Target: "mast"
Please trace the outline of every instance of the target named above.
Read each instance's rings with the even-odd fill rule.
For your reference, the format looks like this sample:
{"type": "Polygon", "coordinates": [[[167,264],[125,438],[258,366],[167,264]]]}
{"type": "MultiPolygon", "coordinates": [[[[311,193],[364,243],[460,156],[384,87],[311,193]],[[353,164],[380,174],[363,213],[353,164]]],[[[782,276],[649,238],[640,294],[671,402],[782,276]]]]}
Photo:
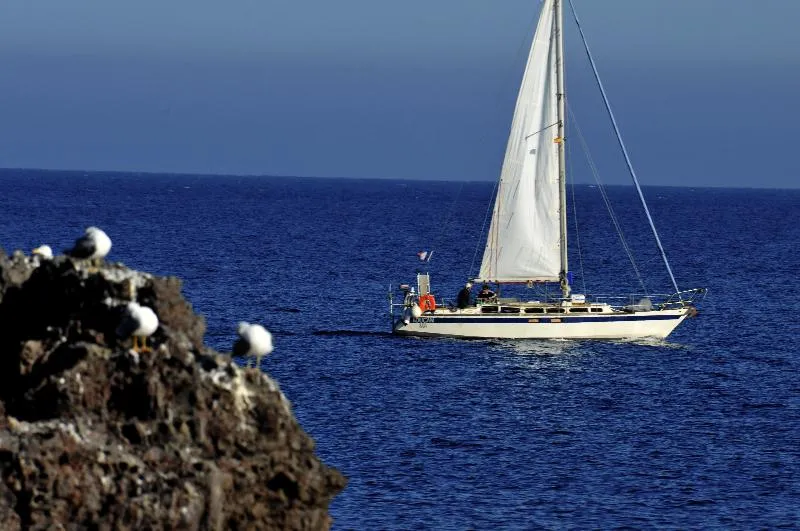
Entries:
{"type": "Polygon", "coordinates": [[[560,282],[562,293],[565,298],[570,297],[570,288],[567,277],[568,267],[566,186],[565,139],[565,93],[563,47],[563,17],[562,0],[553,0],[555,13],[554,22],[554,28],[556,63],[557,109],[557,129],[559,192],[560,238],[561,261],[560,282]]]}

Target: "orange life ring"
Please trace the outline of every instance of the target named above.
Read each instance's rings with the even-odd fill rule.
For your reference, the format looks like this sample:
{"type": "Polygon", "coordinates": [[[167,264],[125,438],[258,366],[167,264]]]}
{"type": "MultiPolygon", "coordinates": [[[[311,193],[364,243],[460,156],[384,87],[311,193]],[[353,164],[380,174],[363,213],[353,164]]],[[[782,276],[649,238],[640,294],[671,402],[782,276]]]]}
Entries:
{"type": "Polygon", "coordinates": [[[434,312],[436,307],[435,297],[431,294],[427,294],[419,297],[418,304],[420,308],[423,312],[429,311],[434,312]]]}

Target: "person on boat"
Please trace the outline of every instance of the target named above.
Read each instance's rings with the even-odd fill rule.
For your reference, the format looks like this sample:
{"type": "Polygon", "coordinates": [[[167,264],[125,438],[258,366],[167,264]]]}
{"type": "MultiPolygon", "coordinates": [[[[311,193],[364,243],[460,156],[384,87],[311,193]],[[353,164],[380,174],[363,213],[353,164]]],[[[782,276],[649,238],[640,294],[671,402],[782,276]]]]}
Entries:
{"type": "Polygon", "coordinates": [[[484,301],[492,299],[497,295],[494,291],[490,290],[488,284],[483,284],[482,288],[477,297],[479,299],[484,301]]]}
{"type": "Polygon", "coordinates": [[[459,292],[457,296],[457,306],[462,309],[470,306],[470,302],[471,290],[472,284],[468,281],[463,288],[459,292]]]}

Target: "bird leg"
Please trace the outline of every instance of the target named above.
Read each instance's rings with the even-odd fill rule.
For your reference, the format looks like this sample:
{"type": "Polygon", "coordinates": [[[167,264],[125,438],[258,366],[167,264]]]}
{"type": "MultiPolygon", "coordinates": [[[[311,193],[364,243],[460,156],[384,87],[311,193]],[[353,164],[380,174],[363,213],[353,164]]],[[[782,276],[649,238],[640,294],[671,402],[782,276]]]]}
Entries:
{"type": "Polygon", "coordinates": [[[152,348],[150,348],[147,344],[147,338],[148,337],[144,336],[141,339],[142,345],[140,349],[140,352],[152,352],[152,348]]]}
{"type": "Polygon", "coordinates": [[[101,269],[104,262],[104,258],[91,258],[87,259],[88,266],[86,269],[88,273],[93,274],[98,273],[101,269]]]}
{"type": "Polygon", "coordinates": [[[136,301],[137,295],[137,289],[133,281],[133,280],[130,279],[126,281],[127,283],[126,287],[127,289],[127,294],[130,301],[136,301]]]}
{"type": "Polygon", "coordinates": [[[133,339],[133,343],[132,348],[135,352],[139,352],[138,341],[138,336],[136,336],[134,335],[132,339],[133,339]]]}

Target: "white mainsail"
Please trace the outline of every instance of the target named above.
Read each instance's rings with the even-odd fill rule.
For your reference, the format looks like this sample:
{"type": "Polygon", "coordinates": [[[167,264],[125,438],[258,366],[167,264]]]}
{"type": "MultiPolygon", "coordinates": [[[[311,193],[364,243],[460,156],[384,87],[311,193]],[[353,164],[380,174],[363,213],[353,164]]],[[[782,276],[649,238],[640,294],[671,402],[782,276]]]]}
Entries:
{"type": "Polygon", "coordinates": [[[486,246],[479,274],[480,280],[502,282],[558,281],[561,268],[560,208],[558,154],[559,146],[558,121],[556,40],[560,38],[554,31],[556,13],[553,1],[546,1],[542,8],[517,100],[486,246]]]}

